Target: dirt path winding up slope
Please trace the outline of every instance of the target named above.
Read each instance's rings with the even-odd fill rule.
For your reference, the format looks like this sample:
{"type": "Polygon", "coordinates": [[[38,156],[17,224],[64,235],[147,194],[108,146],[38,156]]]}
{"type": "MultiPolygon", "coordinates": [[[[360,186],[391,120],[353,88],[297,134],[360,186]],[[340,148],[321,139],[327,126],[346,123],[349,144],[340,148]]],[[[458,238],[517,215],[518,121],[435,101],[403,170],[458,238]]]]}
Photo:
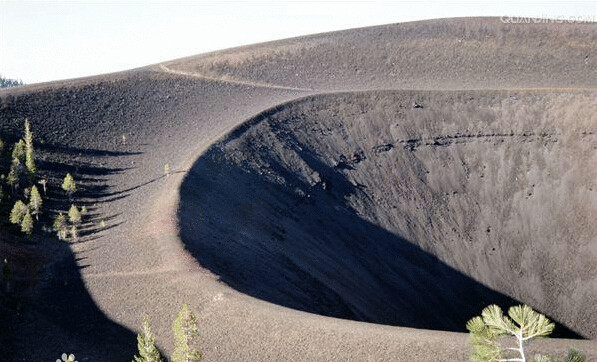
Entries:
{"type": "MultiPolygon", "coordinates": [[[[182,301],[190,303],[200,317],[200,346],[207,360],[466,360],[468,353],[467,334],[455,332],[474,307],[497,300],[505,303],[511,298],[538,307],[575,332],[595,339],[595,223],[595,169],[581,167],[595,162],[595,111],[589,100],[595,97],[597,30],[595,24],[549,24],[509,26],[491,18],[439,20],[373,27],[267,43],[186,58],[128,72],[21,88],[1,93],[0,124],[2,132],[15,135],[20,126],[14,119],[29,118],[44,145],[63,145],[82,152],[55,156],[77,163],[118,170],[97,176],[105,192],[93,201],[112,227],[70,247],[81,268],[74,277],[81,280],[87,297],[109,322],[135,332],[143,313],[150,314],[160,349],[172,352],[171,324],[182,301]],[[421,306],[444,308],[455,300],[463,310],[445,310],[446,317],[424,317],[411,296],[428,299],[421,306]],[[483,300],[462,296],[472,288],[483,300]],[[165,162],[174,170],[168,178],[162,173],[165,162]],[[396,260],[421,265],[402,269],[396,260]],[[565,267],[554,261],[554,255],[564,255],[565,267]],[[541,230],[555,220],[561,228],[541,230]],[[524,199],[534,182],[534,199],[524,199]],[[505,241],[525,241],[512,249],[505,241]],[[423,104],[423,109],[411,109],[414,100],[423,104]],[[292,209],[289,201],[306,201],[292,209]],[[496,135],[469,141],[474,135],[496,135]]],[[[15,349],[14,358],[40,360],[70,350],[81,360],[130,360],[135,348],[135,338],[121,338],[109,346],[90,347],[95,326],[106,322],[99,318],[71,321],[78,335],[53,330],[53,320],[17,327],[20,348],[36,343],[36,348],[15,349]]],[[[555,339],[534,344],[534,349],[558,353],[573,345],[597,360],[595,341],[555,339]]],[[[33,306],[30,314],[44,319],[33,306]]]]}

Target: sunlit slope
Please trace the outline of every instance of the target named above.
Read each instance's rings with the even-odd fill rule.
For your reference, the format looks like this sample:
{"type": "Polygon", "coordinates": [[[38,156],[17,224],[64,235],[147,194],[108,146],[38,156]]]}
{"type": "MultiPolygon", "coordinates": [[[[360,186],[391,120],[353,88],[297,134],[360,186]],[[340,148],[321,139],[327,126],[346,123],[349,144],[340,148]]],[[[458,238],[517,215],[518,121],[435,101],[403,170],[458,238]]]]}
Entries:
{"type": "Polygon", "coordinates": [[[249,80],[287,86],[320,89],[339,89],[352,90],[356,88],[447,89],[532,87],[594,87],[597,76],[597,24],[505,24],[498,18],[459,18],[406,23],[349,30],[260,44],[181,59],[165,63],[170,68],[233,79],[249,80]]]}

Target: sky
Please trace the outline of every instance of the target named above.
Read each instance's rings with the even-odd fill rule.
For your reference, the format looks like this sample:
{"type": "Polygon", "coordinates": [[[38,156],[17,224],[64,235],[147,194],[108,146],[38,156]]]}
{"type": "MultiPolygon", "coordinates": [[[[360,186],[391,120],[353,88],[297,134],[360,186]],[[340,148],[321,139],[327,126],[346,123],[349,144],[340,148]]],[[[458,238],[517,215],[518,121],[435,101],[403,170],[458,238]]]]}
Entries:
{"type": "Polygon", "coordinates": [[[6,77],[20,79],[27,83],[33,83],[72,78],[130,69],[173,59],[236,46],[309,34],[366,26],[446,17],[477,16],[560,18],[577,17],[597,21],[597,1],[426,1],[242,1],[40,1],[12,1],[0,0],[0,74],[6,77]]]}

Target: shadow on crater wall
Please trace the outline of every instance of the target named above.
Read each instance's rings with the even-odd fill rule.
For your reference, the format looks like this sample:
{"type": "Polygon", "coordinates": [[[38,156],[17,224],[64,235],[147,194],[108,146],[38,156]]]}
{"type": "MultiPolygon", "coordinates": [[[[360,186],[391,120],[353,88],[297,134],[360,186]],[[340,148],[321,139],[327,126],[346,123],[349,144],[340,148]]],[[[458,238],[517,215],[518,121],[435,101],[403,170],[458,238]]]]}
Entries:
{"type": "MultiPolygon", "coordinates": [[[[489,304],[495,303],[505,308],[520,302],[487,287],[448,265],[408,240],[365,219],[347,202],[349,198],[362,200],[365,204],[373,202],[362,189],[363,185],[355,185],[336,167],[332,167],[322,160],[322,156],[288,132],[277,132],[283,147],[303,160],[284,159],[266,144],[255,143],[256,138],[226,150],[226,143],[235,142],[248,128],[243,126],[227,140],[215,145],[194,164],[181,188],[182,201],[179,210],[182,238],[188,249],[201,264],[219,276],[221,280],[240,292],[287,307],[327,316],[392,325],[463,332],[466,322],[489,304]],[[314,173],[316,181],[310,180],[297,170],[314,173]]],[[[556,336],[579,337],[575,333],[559,325],[556,336]]]]}

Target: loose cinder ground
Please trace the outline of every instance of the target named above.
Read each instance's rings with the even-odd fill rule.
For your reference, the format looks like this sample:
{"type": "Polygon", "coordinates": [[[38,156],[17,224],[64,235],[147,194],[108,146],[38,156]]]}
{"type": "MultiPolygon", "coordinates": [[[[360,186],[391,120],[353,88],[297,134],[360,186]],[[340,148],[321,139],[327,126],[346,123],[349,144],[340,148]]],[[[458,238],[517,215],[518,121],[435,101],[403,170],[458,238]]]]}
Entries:
{"type": "MultiPolygon", "coordinates": [[[[20,120],[29,118],[48,163],[73,162],[100,186],[97,195],[89,194],[110,227],[69,248],[54,248],[44,274],[23,309],[9,339],[13,360],[40,360],[72,350],[79,360],[125,361],[133,356],[142,313],[150,314],[159,347],[167,354],[172,350],[170,326],[182,301],[192,304],[200,319],[200,347],[207,360],[466,360],[469,351],[463,323],[489,303],[526,303],[555,319],[566,333],[594,339],[597,328],[596,256],[595,97],[597,30],[596,24],[503,24],[495,18],[471,18],[404,23],[316,35],[226,50],[114,74],[23,87],[0,92],[0,129],[3,134],[17,134],[20,120]],[[171,173],[165,178],[163,165],[170,163],[171,173]]],[[[532,345],[535,349],[559,354],[572,345],[597,359],[594,340],[552,339],[532,345]]]]}

